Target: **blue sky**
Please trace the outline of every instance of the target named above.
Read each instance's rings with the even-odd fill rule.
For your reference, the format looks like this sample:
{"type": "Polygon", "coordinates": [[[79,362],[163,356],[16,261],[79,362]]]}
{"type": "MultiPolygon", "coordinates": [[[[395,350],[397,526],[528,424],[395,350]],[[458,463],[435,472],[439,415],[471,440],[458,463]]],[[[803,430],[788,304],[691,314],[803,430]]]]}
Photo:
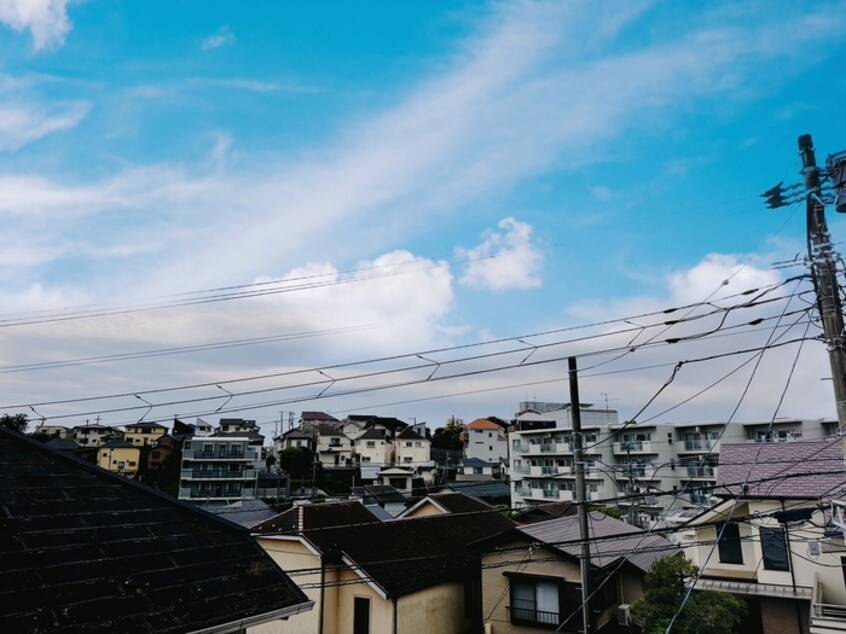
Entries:
{"type": "MultiPolygon", "coordinates": [[[[780,180],[798,181],[797,136],[813,133],[820,159],[846,147],[843,3],[740,2],[280,3],[0,0],[0,213],[3,217],[0,297],[10,314],[88,305],[126,306],[176,293],[304,275],[351,276],[379,265],[404,274],[241,302],[3,329],[0,367],[316,330],[366,326],[363,331],[291,343],[0,375],[7,405],[154,389],[426,350],[592,322],[704,299],[730,277],[725,294],[789,276],[770,265],[803,250],[802,210],[765,211],[758,194],[780,180]]],[[[565,376],[561,363],[359,396],[246,410],[242,414],[270,421],[282,409],[322,409],[339,413],[364,408],[438,424],[448,416],[510,415],[524,397],[566,401],[565,383],[540,383],[565,376]],[[480,394],[446,398],[452,392],[488,390],[480,394]]],[[[818,417],[832,413],[820,343],[804,350],[782,414],[818,417]]],[[[592,378],[581,390],[586,401],[608,397],[628,417],[667,379],[661,372],[592,378]]],[[[758,372],[770,371],[740,411],[746,418],[773,416],[772,385],[784,385],[795,348],[758,372]]],[[[669,420],[728,417],[738,394],[724,385],[669,420]]],[[[710,372],[696,368],[667,404],[708,383],[710,372]]],[[[154,417],[203,412],[182,403],[155,408],[154,417]]],[[[95,411],[96,406],[42,406],[49,416],[95,411]]],[[[679,352],[655,350],[655,363],[678,360],[679,352]]],[[[127,422],[134,412],[102,414],[109,423],[127,422]]],[[[839,219],[831,218],[835,239],[842,234],[839,219]]]]}

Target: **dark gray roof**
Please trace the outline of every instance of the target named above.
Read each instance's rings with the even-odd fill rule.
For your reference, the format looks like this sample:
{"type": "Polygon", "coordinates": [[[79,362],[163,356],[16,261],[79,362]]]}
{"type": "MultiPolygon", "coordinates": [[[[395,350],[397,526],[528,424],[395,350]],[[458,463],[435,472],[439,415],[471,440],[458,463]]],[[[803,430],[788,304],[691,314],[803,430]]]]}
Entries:
{"type": "MultiPolygon", "coordinates": [[[[590,550],[592,564],[601,568],[618,563],[622,557],[621,553],[630,553],[627,562],[646,572],[657,558],[682,552],[666,539],[657,535],[648,535],[646,531],[598,512],[591,512],[589,519],[590,550]],[[596,539],[612,537],[619,534],[620,538],[604,539],[596,539]]],[[[580,532],[578,516],[566,516],[520,527],[515,530],[545,544],[557,551],[576,558],[580,557],[580,532]]]]}
{"type": "Polygon", "coordinates": [[[280,534],[295,533],[307,529],[317,529],[330,527],[374,522],[378,519],[359,501],[339,501],[316,504],[297,505],[253,527],[253,532],[257,534],[280,534]]]}
{"type": "Polygon", "coordinates": [[[382,432],[375,428],[372,427],[367,429],[364,433],[358,436],[356,440],[384,440],[385,436],[382,432]]]}
{"type": "Polygon", "coordinates": [[[303,430],[299,428],[295,428],[288,431],[282,434],[281,437],[285,439],[292,438],[294,439],[299,438],[312,440],[313,436],[312,434],[303,430]]]}
{"type": "Polygon", "coordinates": [[[207,505],[202,507],[206,511],[223,517],[228,520],[245,527],[250,528],[277,515],[277,513],[271,507],[261,500],[255,499],[248,499],[224,506],[207,505]]]}
{"type": "Polygon", "coordinates": [[[846,486],[846,470],[841,438],[833,438],[825,440],[805,441],[794,441],[783,443],[723,443],[720,448],[716,495],[733,497],[739,494],[749,497],[762,497],[808,499],[816,499],[829,497],[846,486]]]}
{"type": "Polygon", "coordinates": [[[411,427],[407,427],[397,436],[399,439],[410,440],[425,440],[425,438],[416,432],[411,427]]]}
{"type": "Polygon", "coordinates": [[[25,436],[0,427],[0,632],[146,632],[189,632],[269,615],[283,615],[310,608],[307,598],[244,529],[138,483],[106,471],[66,453],[55,451],[25,436]]]}
{"type": "Polygon", "coordinates": [[[344,555],[365,575],[385,591],[389,597],[397,597],[446,582],[472,579],[479,571],[478,557],[466,547],[473,542],[507,532],[513,527],[512,523],[498,512],[490,511],[485,513],[465,514],[447,514],[309,531],[304,531],[303,536],[326,556],[339,558],[344,555]]]}
{"type": "Polygon", "coordinates": [[[427,497],[451,513],[465,513],[489,511],[493,509],[490,505],[478,499],[462,493],[448,492],[450,493],[442,493],[432,494],[427,497]]]}
{"type": "Polygon", "coordinates": [[[450,482],[446,483],[445,488],[453,491],[466,493],[478,498],[487,500],[510,499],[510,489],[508,485],[502,482],[490,481],[492,482],[450,482]]]}
{"type": "Polygon", "coordinates": [[[363,485],[354,487],[351,490],[353,495],[361,497],[365,505],[369,505],[373,503],[384,504],[400,504],[407,503],[408,499],[397,489],[389,485],[363,485]]]}
{"type": "Polygon", "coordinates": [[[461,466],[480,467],[488,467],[499,466],[501,462],[491,462],[480,459],[475,457],[473,458],[465,458],[460,462],[461,466]]]}
{"type": "Polygon", "coordinates": [[[80,448],[80,447],[74,440],[68,439],[53,438],[45,443],[48,446],[54,449],[66,451],[74,451],[80,448]]]}
{"type": "Polygon", "coordinates": [[[574,503],[566,501],[552,502],[537,505],[521,511],[512,516],[512,520],[519,524],[530,524],[548,520],[554,518],[570,515],[575,515],[577,512],[577,507],[574,503]]]}
{"type": "Polygon", "coordinates": [[[137,446],[130,442],[122,439],[112,439],[107,441],[100,446],[102,448],[136,448],[137,446]]]}
{"type": "Polygon", "coordinates": [[[153,431],[161,429],[167,430],[167,427],[153,422],[141,422],[137,423],[125,425],[125,429],[139,429],[147,431],[153,431]]]}
{"type": "Polygon", "coordinates": [[[340,422],[338,419],[324,412],[316,411],[302,411],[300,419],[304,421],[313,421],[336,422],[340,422]]]}

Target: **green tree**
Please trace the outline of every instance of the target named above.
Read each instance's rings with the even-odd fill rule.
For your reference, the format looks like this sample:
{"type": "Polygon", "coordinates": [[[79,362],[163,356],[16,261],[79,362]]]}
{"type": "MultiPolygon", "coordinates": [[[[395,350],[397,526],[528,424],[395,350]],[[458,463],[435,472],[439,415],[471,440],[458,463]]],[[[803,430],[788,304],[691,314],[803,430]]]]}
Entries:
{"type": "Polygon", "coordinates": [[[431,446],[435,448],[453,450],[462,450],[464,445],[462,439],[462,435],[464,428],[462,424],[456,422],[454,418],[451,418],[444,427],[436,429],[431,440],[431,446]]]}
{"type": "Polygon", "coordinates": [[[271,453],[269,454],[268,454],[265,460],[266,466],[268,470],[271,470],[274,465],[276,464],[277,460],[275,455],[271,453]]]}
{"type": "MultiPolygon", "coordinates": [[[[663,634],[673,617],[680,609],[687,591],[685,580],[697,573],[697,567],[683,556],[677,555],[656,560],[645,577],[645,592],[631,607],[633,617],[641,622],[646,634],[663,634]]],[[[737,631],[746,611],[745,601],[727,593],[695,590],[673,625],[673,632],[677,634],[731,634],[737,631]]]]}
{"type": "Polygon", "coordinates": [[[507,430],[509,423],[505,420],[499,417],[491,415],[493,416],[487,416],[485,419],[498,425],[504,429],[502,430],[507,430]]]}
{"type": "Polygon", "coordinates": [[[290,447],[281,451],[279,455],[279,465],[281,469],[288,473],[292,481],[296,478],[300,480],[311,477],[312,465],[314,457],[314,453],[309,449],[305,447],[290,447]]]}
{"type": "Polygon", "coordinates": [[[14,415],[6,414],[0,416],[0,426],[12,429],[21,433],[25,433],[28,425],[28,415],[24,413],[12,414],[14,415]]]}

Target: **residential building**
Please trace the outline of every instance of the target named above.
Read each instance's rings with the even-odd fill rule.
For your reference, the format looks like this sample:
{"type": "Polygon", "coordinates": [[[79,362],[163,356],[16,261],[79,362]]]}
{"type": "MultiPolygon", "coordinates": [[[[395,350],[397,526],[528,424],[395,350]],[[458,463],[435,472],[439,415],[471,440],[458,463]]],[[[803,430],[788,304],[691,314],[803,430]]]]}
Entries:
{"type": "Polygon", "coordinates": [[[96,424],[86,424],[71,428],[71,439],[75,441],[81,448],[94,447],[98,447],[105,443],[108,439],[123,438],[123,433],[112,427],[96,424]]]}
{"type": "Polygon", "coordinates": [[[208,437],[192,438],[183,442],[182,465],[179,493],[179,499],[191,500],[199,502],[229,504],[238,500],[253,499],[259,459],[259,448],[252,444],[249,436],[227,435],[221,436],[217,435],[208,437]]]}
{"type": "Polygon", "coordinates": [[[454,513],[483,513],[493,510],[492,506],[476,498],[459,493],[448,492],[450,493],[439,493],[427,495],[398,515],[397,519],[454,513]]]}
{"type": "Polygon", "coordinates": [[[465,440],[464,457],[473,458],[488,462],[499,462],[508,459],[508,442],[505,430],[494,422],[484,419],[477,419],[468,424],[465,434],[465,440]]]}
{"type": "Polygon", "coordinates": [[[0,559],[3,569],[0,579],[0,632],[16,632],[112,634],[116,632],[181,633],[238,633],[253,625],[285,619],[293,625],[313,604],[246,531],[177,500],[5,428],[0,428],[0,510],[0,559]]]}
{"type": "Polygon", "coordinates": [[[148,472],[153,472],[162,468],[169,457],[175,454],[179,454],[181,450],[181,443],[170,435],[166,434],[159,437],[147,455],[147,468],[148,472]]]}
{"type": "Polygon", "coordinates": [[[316,606],[310,615],[281,627],[268,625],[249,631],[258,634],[289,632],[299,634],[334,634],[367,632],[371,634],[426,634],[430,633],[451,634],[481,631],[479,595],[479,557],[468,548],[470,543],[505,532],[514,525],[495,510],[484,513],[452,513],[400,520],[361,522],[362,512],[333,504],[314,507],[323,511],[315,523],[303,509],[292,509],[285,520],[272,520],[253,529],[259,544],[282,566],[311,572],[297,578],[316,606]],[[336,527],[329,527],[322,520],[334,522],[336,527]]]}
{"type": "Polygon", "coordinates": [[[258,432],[259,430],[255,420],[247,420],[239,418],[220,418],[216,432],[217,433],[239,433],[258,432]]]}
{"type": "Polygon", "coordinates": [[[141,451],[139,447],[127,441],[118,439],[111,439],[102,444],[97,450],[97,465],[104,469],[132,478],[136,478],[140,469],[141,451]]]}
{"type": "Polygon", "coordinates": [[[483,481],[498,480],[503,477],[503,465],[500,461],[494,462],[490,462],[477,458],[465,458],[461,460],[456,477],[456,481],[483,481]]]}
{"type": "Polygon", "coordinates": [[[391,465],[394,456],[393,449],[393,443],[386,436],[383,431],[375,427],[371,427],[364,432],[354,441],[355,453],[361,466],[369,463],[373,465],[391,465]]]}
{"type": "Polygon", "coordinates": [[[47,425],[43,423],[37,426],[33,433],[33,435],[50,438],[51,439],[56,438],[64,440],[72,438],[72,433],[70,429],[64,426],[58,425],[47,425]]]}
{"type": "Polygon", "coordinates": [[[702,570],[694,589],[733,593],[747,603],[748,615],[742,631],[752,634],[778,631],[787,634],[830,634],[846,631],[846,591],[843,574],[846,557],[843,534],[831,525],[830,501],[846,492],[846,474],[841,438],[827,440],[754,443],[723,443],[720,449],[720,467],[713,494],[722,500],[684,525],[680,543],[686,556],[702,570]]]}
{"type": "Polygon", "coordinates": [[[385,512],[378,514],[380,518],[384,518],[385,513],[392,518],[397,516],[403,512],[408,506],[410,502],[409,498],[395,488],[389,485],[379,484],[362,484],[364,485],[352,487],[351,494],[351,499],[359,501],[372,512],[377,507],[385,512]]]}
{"type": "Polygon", "coordinates": [[[416,432],[411,428],[406,428],[397,434],[393,444],[396,465],[415,467],[432,467],[433,465],[430,460],[430,441],[416,432]]]}
{"type": "Polygon", "coordinates": [[[274,439],[273,450],[277,454],[286,449],[302,447],[314,450],[314,437],[312,433],[303,430],[299,428],[294,428],[282,434],[274,439]]]}
{"type": "Polygon", "coordinates": [[[128,442],[139,447],[149,447],[155,445],[159,438],[165,435],[168,431],[167,427],[153,422],[140,422],[125,426],[124,439],[128,442]]]}
{"type": "Polygon", "coordinates": [[[512,515],[511,518],[517,525],[531,524],[550,520],[565,516],[577,515],[577,505],[571,502],[549,502],[529,507],[512,515]]]}
{"type": "Polygon", "coordinates": [[[206,511],[247,528],[251,528],[278,515],[270,506],[260,499],[250,499],[248,500],[242,500],[225,506],[217,505],[200,506],[206,511]]]}
{"type": "Polygon", "coordinates": [[[337,423],[315,423],[311,426],[316,440],[316,451],[322,468],[348,468],[353,466],[353,457],[354,441],[343,433],[337,423]]]}
{"type": "MultiPolygon", "coordinates": [[[[481,550],[482,608],[486,626],[498,634],[533,631],[537,628],[566,632],[582,631],[582,596],[580,562],[581,554],[579,522],[576,516],[563,517],[519,527],[475,545],[481,550]]],[[[629,605],[642,595],[645,574],[658,557],[679,552],[671,543],[661,536],[638,533],[632,526],[600,513],[590,513],[589,524],[592,583],[595,591],[590,603],[597,632],[617,631],[619,617],[625,618],[629,605]]]]}
{"type": "Polygon", "coordinates": [[[405,468],[395,467],[387,467],[379,470],[376,480],[376,484],[387,485],[407,495],[412,496],[416,493],[414,485],[415,474],[414,470],[405,468]]]}

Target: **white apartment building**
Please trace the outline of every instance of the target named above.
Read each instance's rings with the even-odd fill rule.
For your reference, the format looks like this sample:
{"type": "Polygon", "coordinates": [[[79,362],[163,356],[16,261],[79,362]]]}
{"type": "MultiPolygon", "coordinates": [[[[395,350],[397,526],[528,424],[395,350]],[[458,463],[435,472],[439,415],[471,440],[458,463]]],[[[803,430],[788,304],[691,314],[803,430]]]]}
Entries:
{"type": "Polygon", "coordinates": [[[191,437],[183,443],[181,478],[178,499],[207,503],[228,504],[239,500],[254,498],[259,458],[259,448],[252,444],[249,436],[225,436],[191,437]]]}
{"type": "MultiPolygon", "coordinates": [[[[719,449],[721,442],[786,442],[829,437],[836,432],[836,421],[781,419],[770,421],[619,425],[615,410],[599,409],[583,404],[581,414],[586,461],[586,480],[589,499],[612,505],[613,498],[619,498],[617,505],[628,510],[630,520],[641,525],[649,524],[670,509],[699,509],[711,507],[717,501],[712,495],[719,468],[719,449]]],[[[547,407],[543,413],[532,411],[519,413],[513,423],[518,429],[510,433],[512,508],[519,509],[545,502],[574,500],[575,478],[572,439],[571,409],[569,404],[558,411],[547,407]]]]}
{"type": "Polygon", "coordinates": [[[467,425],[465,440],[464,457],[470,459],[476,459],[487,462],[496,463],[508,459],[508,441],[504,430],[497,424],[485,419],[477,419],[467,425]]]}

